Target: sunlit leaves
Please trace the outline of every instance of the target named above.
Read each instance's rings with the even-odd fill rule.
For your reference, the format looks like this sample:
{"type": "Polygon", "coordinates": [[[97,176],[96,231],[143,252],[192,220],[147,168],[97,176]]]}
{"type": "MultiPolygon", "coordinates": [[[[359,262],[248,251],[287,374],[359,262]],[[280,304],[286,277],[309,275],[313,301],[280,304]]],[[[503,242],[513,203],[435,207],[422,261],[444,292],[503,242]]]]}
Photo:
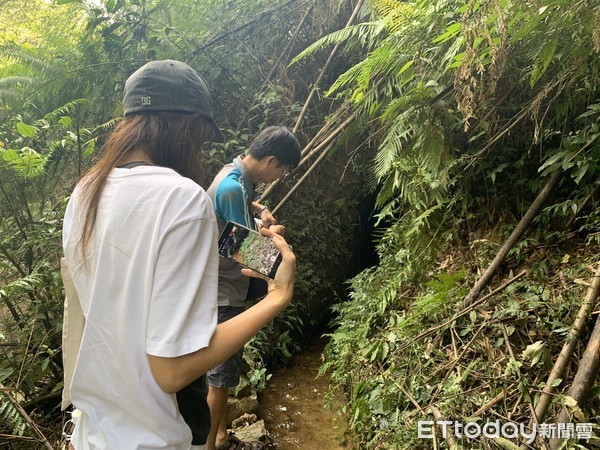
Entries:
{"type": "Polygon", "coordinates": [[[36,151],[32,148],[28,147],[24,147],[18,150],[12,149],[0,149],[0,154],[2,155],[2,159],[7,163],[22,177],[34,177],[43,173],[47,158],[36,151]]]}
{"type": "Polygon", "coordinates": [[[34,138],[37,132],[38,131],[36,127],[26,124],[25,123],[20,121],[21,122],[17,122],[16,127],[18,132],[23,136],[29,138],[34,138]]]}

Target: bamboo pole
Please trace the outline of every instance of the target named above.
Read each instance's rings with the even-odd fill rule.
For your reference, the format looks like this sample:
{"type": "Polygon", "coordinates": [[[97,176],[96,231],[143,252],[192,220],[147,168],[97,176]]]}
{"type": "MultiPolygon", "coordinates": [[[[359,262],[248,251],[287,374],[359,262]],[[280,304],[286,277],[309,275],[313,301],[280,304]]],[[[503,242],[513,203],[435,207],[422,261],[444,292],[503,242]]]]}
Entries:
{"type": "Polygon", "coordinates": [[[333,144],[330,144],[313,163],[312,165],[305,173],[301,178],[294,186],[278,204],[272,211],[274,215],[283,205],[308,177],[311,173],[326,157],[329,150],[333,144]]]}
{"type": "MultiPolygon", "coordinates": [[[[302,159],[292,173],[293,174],[297,173],[299,169],[307,163],[309,158],[322,149],[327,145],[345,129],[355,118],[355,114],[352,114],[348,119],[338,126],[314,149],[310,150],[313,145],[317,142],[320,131],[301,152],[302,159]]],[[[275,188],[282,182],[280,178],[269,185],[262,195],[261,200],[263,201],[269,198],[275,188]]],[[[293,189],[297,189],[297,185],[305,180],[307,177],[302,177],[300,181],[297,182],[293,189]]],[[[336,113],[336,119],[340,116],[336,113]]],[[[277,209],[281,206],[277,205],[277,209]]],[[[326,151],[330,150],[328,147],[326,151]]],[[[332,121],[327,123],[333,123],[332,121]]],[[[325,128],[324,126],[321,130],[325,128]]]]}
{"type": "Polygon", "coordinates": [[[341,124],[329,135],[316,147],[311,151],[303,157],[299,164],[299,166],[307,163],[310,158],[320,151],[334,139],[345,130],[345,128],[353,122],[355,118],[355,114],[353,114],[341,124]]]}
{"type": "MultiPolygon", "coordinates": [[[[271,69],[263,84],[263,86],[268,84],[283,60],[289,52],[299,33],[315,4],[311,4],[306,10],[304,14],[299,23],[295,29],[293,34],[289,40],[286,46],[271,69]]],[[[242,125],[246,120],[250,112],[251,108],[248,108],[242,119],[238,123],[237,129],[240,129],[242,125]]]]}
{"type": "Polygon", "coordinates": [[[579,337],[584,326],[594,306],[600,292],[600,262],[599,264],[590,287],[588,289],[586,297],[580,308],[574,323],[571,329],[564,345],[555,363],[537,403],[535,409],[536,415],[540,421],[543,419],[549,406],[554,388],[552,385],[557,379],[562,377],[573,353],[579,337]]]}
{"type": "Polygon", "coordinates": [[[538,195],[528,210],[522,218],[487,269],[460,304],[459,308],[463,309],[471,304],[488,284],[510,251],[526,231],[533,219],[537,214],[548,197],[561,178],[562,174],[561,170],[556,170],[550,177],[542,190],[538,195]]]}
{"type": "MultiPolygon", "coordinates": [[[[337,43],[332,50],[328,58],[322,68],[317,79],[314,84],[305,102],[292,131],[293,133],[297,132],[312,100],[318,88],[318,86],[325,73],[336,54],[341,44],[337,43]]],[[[344,28],[349,27],[354,21],[365,0],[358,0],[358,1],[351,15],[344,28]]]]}
{"type": "MultiPolygon", "coordinates": [[[[446,430],[446,436],[443,436],[446,441],[451,448],[457,445],[457,442],[454,436],[454,432],[452,430],[452,426],[451,428],[448,423],[446,430]],[[450,430],[450,432],[447,431],[450,430]]],[[[429,406],[430,411],[431,410],[434,417],[439,426],[440,423],[447,423],[439,410],[434,406],[429,406]]]]}
{"type": "MultiPolygon", "coordinates": [[[[590,390],[594,385],[598,376],[600,369],[600,315],[599,315],[587,346],[583,355],[572,385],[568,392],[569,396],[576,400],[578,405],[582,405],[585,401],[590,390]]],[[[569,413],[566,407],[563,407],[556,423],[566,423],[569,419],[569,413]]],[[[552,450],[555,450],[560,447],[561,439],[551,439],[550,444],[552,450]]],[[[600,279],[600,275],[596,274],[595,283],[600,279]]],[[[600,283],[596,283],[597,287],[600,283]]]]}
{"type": "MultiPolygon", "coordinates": [[[[587,320],[593,309],[600,292],[600,262],[587,292],[586,297],[580,308],[573,325],[570,330],[567,338],[546,382],[546,384],[535,406],[533,413],[538,422],[543,421],[549,407],[555,387],[553,385],[556,380],[563,377],[564,374],[578,342],[578,339],[587,320]]],[[[600,327],[597,323],[593,333],[600,334],[600,327]]],[[[520,449],[526,449],[527,446],[521,445],[520,449]]],[[[596,342],[596,352],[598,349],[599,342],[596,342]]],[[[534,422],[533,417],[530,423],[531,427],[534,422]]],[[[590,339],[591,344],[594,339],[590,339]]]]}

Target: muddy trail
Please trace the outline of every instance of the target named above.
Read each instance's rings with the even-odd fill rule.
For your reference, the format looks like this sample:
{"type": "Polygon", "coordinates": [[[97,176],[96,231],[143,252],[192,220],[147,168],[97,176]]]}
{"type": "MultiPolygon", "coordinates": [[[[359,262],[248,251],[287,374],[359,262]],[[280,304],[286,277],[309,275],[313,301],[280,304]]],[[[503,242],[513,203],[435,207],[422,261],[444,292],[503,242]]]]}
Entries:
{"type": "Polygon", "coordinates": [[[347,450],[342,441],[346,426],[342,416],[337,413],[344,401],[341,395],[336,397],[334,409],[325,408],[324,396],[328,388],[328,381],[326,377],[315,378],[322,363],[322,352],[326,340],[317,340],[307,349],[297,356],[285,367],[277,370],[267,385],[266,389],[259,395],[259,418],[264,419],[269,435],[268,450],[320,450],[325,448],[329,450],[347,450]]]}

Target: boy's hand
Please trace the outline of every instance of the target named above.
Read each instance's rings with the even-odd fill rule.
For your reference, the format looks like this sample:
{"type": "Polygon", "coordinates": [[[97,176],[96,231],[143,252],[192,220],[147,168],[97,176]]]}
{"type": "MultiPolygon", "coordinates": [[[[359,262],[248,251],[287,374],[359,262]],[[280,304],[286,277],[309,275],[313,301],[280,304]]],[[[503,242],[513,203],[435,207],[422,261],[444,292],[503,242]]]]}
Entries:
{"type": "Polygon", "coordinates": [[[272,226],[277,224],[277,220],[267,208],[260,213],[260,218],[262,222],[264,227],[269,228],[272,226]]]}

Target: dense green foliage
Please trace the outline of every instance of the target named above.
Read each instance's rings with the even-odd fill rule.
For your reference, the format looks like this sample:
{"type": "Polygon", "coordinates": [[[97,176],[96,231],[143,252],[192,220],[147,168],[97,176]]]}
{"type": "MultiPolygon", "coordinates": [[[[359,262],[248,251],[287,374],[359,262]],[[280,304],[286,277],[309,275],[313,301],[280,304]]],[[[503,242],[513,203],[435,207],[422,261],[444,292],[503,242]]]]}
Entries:
{"type": "MultiPolygon", "coordinates": [[[[446,1],[424,0],[408,3],[373,0],[373,19],[324,37],[298,56],[304,59],[332,43],[343,43],[347,53],[364,55],[332,84],[327,94],[344,100],[357,114],[357,121],[370,126],[372,143],[379,146],[372,165],[372,185],[378,194],[378,217],[381,223],[378,250],[380,264],[354,277],[349,301],[335,306],[338,315],[323,372],[330,372],[335,385],[343,387],[349,394],[348,417],[359,448],[426,448],[429,444],[417,438],[417,421],[430,419],[434,407],[448,420],[494,420],[497,416],[528,423],[531,406],[549,372],[550,360],[525,361],[529,345],[541,346],[547,354],[557,356],[584,294],[574,287],[560,289],[559,281],[590,277],[587,265],[597,263],[599,216],[593,193],[597,191],[600,155],[599,128],[599,8],[593,1],[446,1]],[[511,252],[495,281],[502,282],[512,271],[529,270],[528,276],[468,315],[453,319],[457,302],[464,297],[545,183],[545,175],[558,170],[564,173],[564,179],[526,237],[511,252]],[[501,392],[504,402],[475,412],[501,392]]],[[[597,423],[600,409],[593,395],[579,420],[597,423]]],[[[558,395],[548,420],[553,420],[565,397],[558,395]]],[[[476,448],[497,448],[494,440],[482,440],[476,448]]],[[[558,390],[564,394],[570,383],[565,379],[558,390]]],[[[470,448],[474,442],[464,438],[459,444],[470,448]]]]}
{"type": "MultiPolygon", "coordinates": [[[[597,197],[600,155],[599,130],[600,9],[594,0],[464,0],[366,0],[354,25],[343,27],[357,1],[94,0],[0,1],[0,250],[0,382],[37,422],[56,426],[61,383],[60,341],[62,294],[59,266],[61,221],[66,199],[79,176],[96,158],[107,134],[122,113],[121,90],[128,73],[149,59],[170,58],[187,61],[206,77],[214,95],[217,120],[226,135],[226,143],[205,149],[205,175],[197,181],[205,186],[223,163],[245,150],[254,133],[270,123],[292,127],[333,45],[339,45],[338,55],[327,69],[319,93],[297,133],[305,145],[325,123],[353,119],[336,140],[326,160],[279,211],[300,262],[294,304],[251,343],[246,354],[251,381],[263,388],[270,370],[296,351],[334,315],[323,373],[348,395],[349,445],[362,449],[430,448],[431,441],[417,439],[417,422],[439,415],[449,420],[511,420],[524,424],[574,321],[592,265],[597,263],[600,221],[597,197]],[[526,234],[511,251],[492,282],[494,288],[526,268],[527,274],[476,308],[458,316],[456,307],[491,261],[548,179],[558,169],[562,180],[526,234]],[[364,252],[369,216],[375,219],[376,265],[364,252]]],[[[0,432],[21,440],[35,435],[7,397],[0,392],[0,432]]],[[[571,408],[578,422],[597,422],[600,414],[597,386],[584,404],[571,408]]],[[[576,356],[558,389],[545,421],[555,420],[577,368],[576,356]]],[[[510,443],[490,440],[458,442],[465,448],[511,448],[510,443]]],[[[300,170],[267,200],[274,206],[300,177],[300,170]]],[[[594,445],[585,441],[568,443],[572,448],[594,445]]]]}
{"type": "MultiPolygon", "coordinates": [[[[59,269],[62,218],[67,197],[81,174],[94,162],[106,137],[122,113],[121,96],[123,82],[133,70],[153,58],[172,58],[186,61],[202,73],[212,88],[217,119],[226,137],[226,143],[205,149],[205,175],[198,180],[205,187],[224,163],[245,150],[251,138],[264,126],[274,124],[291,126],[319,61],[307,63],[295,70],[285,68],[290,58],[323,33],[342,25],[348,6],[288,1],[250,1],[240,2],[176,0],[56,0],[0,1],[0,214],[0,353],[0,381],[6,388],[0,396],[0,433],[6,435],[2,442],[14,446],[24,438],[23,448],[32,448],[27,439],[38,437],[7,397],[15,398],[53,440],[58,437],[61,419],[57,409],[62,387],[61,359],[62,285],[59,269]],[[298,26],[307,9],[313,10],[295,36],[288,32],[298,26]]],[[[350,275],[339,271],[337,279],[307,276],[297,287],[299,301],[252,342],[247,355],[252,381],[261,388],[268,374],[265,366],[279,363],[302,345],[303,331],[320,319],[312,317],[308,303],[319,297],[322,312],[333,300],[326,287],[341,283],[350,275]]],[[[298,217],[298,228],[290,216],[285,223],[298,234],[309,234],[307,219],[298,217]]],[[[318,272],[317,266],[304,262],[305,273],[318,272]]],[[[344,245],[345,253],[351,253],[351,245],[344,245]]],[[[326,256],[321,248],[319,265],[326,256]]],[[[315,120],[311,111],[307,123],[315,120]]]]}

